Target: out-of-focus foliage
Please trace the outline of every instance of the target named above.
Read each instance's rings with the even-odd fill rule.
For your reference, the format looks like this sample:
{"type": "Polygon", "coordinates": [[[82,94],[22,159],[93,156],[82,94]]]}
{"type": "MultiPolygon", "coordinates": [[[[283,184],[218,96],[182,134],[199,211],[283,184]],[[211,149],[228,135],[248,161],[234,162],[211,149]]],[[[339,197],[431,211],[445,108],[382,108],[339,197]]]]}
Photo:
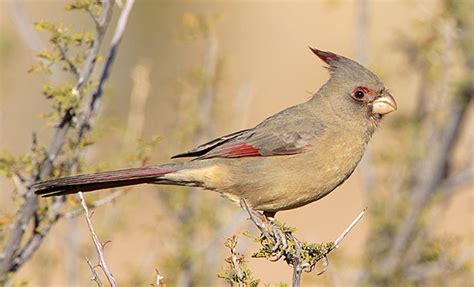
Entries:
{"type": "MultiPolygon", "coordinates": [[[[220,229],[224,227],[222,221],[225,216],[218,216],[228,213],[228,206],[221,206],[220,201],[214,195],[193,189],[181,188],[174,188],[168,191],[160,187],[159,198],[174,227],[170,236],[174,239],[172,246],[172,251],[159,258],[159,265],[167,276],[167,281],[171,284],[199,286],[213,284],[216,278],[216,274],[208,273],[209,267],[219,263],[219,254],[210,246],[196,246],[196,242],[221,242],[221,238],[217,238],[220,229]]],[[[173,82],[173,86],[178,99],[176,110],[181,111],[175,115],[177,128],[171,135],[183,150],[213,136],[216,126],[214,119],[219,108],[217,107],[219,94],[218,87],[222,81],[222,62],[217,45],[217,41],[215,33],[217,17],[213,16],[186,13],[180,18],[179,35],[188,45],[195,46],[203,45],[201,63],[197,66],[192,67],[182,76],[173,82]]]]}
{"type": "MultiPolygon", "coordinates": [[[[34,24],[37,31],[45,32],[49,34],[50,49],[39,52],[37,56],[38,62],[28,71],[33,72],[42,72],[48,74],[52,73],[51,68],[54,66],[60,67],[65,73],[72,76],[75,81],[79,76],[79,72],[85,60],[88,51],[93,45],[95,35],[91,32],[73,32],[71,28],[62,23],[57,24],[47,21],[41,21],[34,24]]],[[[43,95],[48,99],[52,101],[52,112],[47,115],[48,122],[52,124],[57,122],[65,111],[71,109],[72,113],[77,114],[80,109],[80,105],[83,95],[87,93],[87,89],[82,93],[78,93],[74,94],[74,83],[68,83],[61,86],[44,85],[43,90],[43,95]]],[[[83,1],[87,3],[93,1],[83,1]]]]}
{"type": "MultiPolygon", "coordinates": [[[[52,67],[60,67],[63,72],[72,79],[76,79],[86,56],[86,52],[90,49],[94,41],[94,34],[91,32],[75,32],[63,23],[55,23],[48,21],[40,21],[35,24],[35,29],[40,32],[45,32],[49,34],[49,49],[41,51],[37,55],[38,60],[28,72],[40,72],[48,74],[52,73],[52,67]]],[[[56,125],[61,118],[65,111],[70,110],[72,114],[78,114],[80,109],[84,94],[88,92],[87,85],[84,93],[73,94],[74,83],[70,82],[60,86],[56,86],[45,84],[42,91],[45,98],[51,101],[51,107],[52,111],[45,116],[49,125],[56,125]]],[[[37,166],[45,155],[45,147],[37,146],[35,138],[31,152],[18,156],[14,156],[5,152],[0,155],[0,173],[9,177],[13,174],[22,174],[23,176],[34,171],[37,166]]],[[[98,2],[90,0],[81,0],[67,6],[67,10],[80,10],[96,14],[100,12],[101,5],[98,2]]],[[[77,141],[71,138],[67,147],[70,152],[78,148],[83,148],[92,144],[94,141],[90,138],[77,141]]],[[[53,172],[53,176],[59,176],[63,174],[63,169],[56,168],[53,172]]]]}
{"type": "MultiPolygon", "coordinates": [[[[40,21],[35,24],[35,30],[48,33],[48,49],[41,51],[37,54],[37,62],[28,72],[41,72],[49,75],[54,74],[56,79],[63,79],[62,84],[44,84],[42,91],[44,97],[51,102],[51,112],[45,116],[48,126],[53,126],[56,132],[49,147],[39,145],[36,133],[33,134],[32,147],[30,151],[18,156],[5,152],[0,153],[0,175],[10,178],[16,189],[13,199],[18,206],[17,215],[0,214],[0,240],[2,260],[0,260],[0,285],[9,283],[12,274],[18,270],[41,244],[43,239],[58,220],[71,212],[78,215],[76,198],[69,196],[38,200],[29,186],[32,182],[49,177],[58,177],[82,171],[82,155],[86,149],[95,143],[95,134],[79,131],[83,123],[90,131],[90,117],[80,123],[89,104],[85,99],[89,98],[94,87],[90,77],[101,58],[98,54],[100,45],[94,46],[100,34],[104,33],[108,24],[106,15],[111,15],[111,4],[105,9],[102,1],[88,0],[77,0],[66,6],[66,10],[83,12],[96,23],[96,33],[86,31],[76,32],[70,27],[62,22],[40,21]]],[[[141,139],[129,160],[143,164],[147,162],[149,156],[157,142],[157,138],[152,138],[151,142],[141,139]]],[[[87,204],[94,206],[98,203],[89,196],[87,204]]],[[[22,280],[14,284],[23,285],[22,280]]]]}
{"type": "MultiPolygon", "coordinates": [[[[474,19],[469,11],[473,11],[474,5],[472,1],[443,1],[437,12],[429,20],[415,24],[417,31],[413,36],[403,36],[397,41],[405,53],[409,64],[414,67],[420,79],[420,87],[418,95],[418,103],[414,112],[410,115],[398,118],[391,127],[400,149],[388,149],[379,155],[376,163],[381,170],[386,170],[376,192],[371,194],[370,203],[372,215],[370,237],[368,241],[366,261],[367,272],[363,277],[363,286],[442,286],[454,284],[461,285],[468,284],[472,266],[472,260],[464,260],[461,252],[461,239],[437,235],[432,231],[440,212],[436,206],[445,195],[439,190],[440,184],[433,186],[427,205],[421,207],[420,216],[416,219],[414,231],[401,255],[400,262],[393,272],[387,272],[386,260],[391,254],[396,238],[406,222],[408,214],[416,199],[415,195],[420,187],[419,180],[426,171],[419,169],[428,165],[419,165],[434,156],[429,152],[441,142],[433,139],[433,134],[445,132],[444,138],[448,138],[450,131],[446,124],[465,110],[473,94],[468,89],[472,89],[474,56],[473,35],[474,19]]],[[[439,179],[433,179],[433,182],[439,182],[453,174],[456,168],[451,164],[449,155],[443,171],[439,179]]]]}

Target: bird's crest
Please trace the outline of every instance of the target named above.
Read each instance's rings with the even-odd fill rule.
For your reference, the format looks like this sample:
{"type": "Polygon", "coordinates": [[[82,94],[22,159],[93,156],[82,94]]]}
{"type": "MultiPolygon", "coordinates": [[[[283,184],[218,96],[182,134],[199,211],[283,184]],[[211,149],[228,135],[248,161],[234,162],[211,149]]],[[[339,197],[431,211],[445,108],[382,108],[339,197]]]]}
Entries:
{"type": "Polygon", "coordinates": [[[378,77],[369,70],[363,66],[356,62],[350,59],[336,54],[328,51],[323,51],[315,48],[309,47],[312,52],[328,65],[328,69],[330,73],[332,78],[337,78],[341,79],[346,82],[352,81],[367,85],[376,86],[383,86],[382,82],[378,78],[378,77]]]}
{"type": "Polygon", "coordinates": [[[339,61],[341,58],[341,56],[335,54],[327,51],[323,51],[315,48],[309,47],[312,52],[316,55],[322,60],[330,66],[334,66],[334,63],[339,61]]]}

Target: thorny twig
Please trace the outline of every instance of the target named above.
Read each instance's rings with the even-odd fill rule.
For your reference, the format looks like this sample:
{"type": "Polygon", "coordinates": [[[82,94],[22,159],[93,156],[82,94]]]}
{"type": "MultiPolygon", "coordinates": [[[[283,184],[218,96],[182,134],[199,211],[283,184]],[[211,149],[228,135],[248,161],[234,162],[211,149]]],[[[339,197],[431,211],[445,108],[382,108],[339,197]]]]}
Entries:
{"type": "Polygon", "coordinates": [[[90,269],[93,276],[90,280],[96,282],[99,287],[102,287],[103,285],[103,284],[100,279],[96,271],[96,267],[99,267],[97,266],[93,266],[90,260],[86,257],[85,258],[85,259],[90,269]]]}
{"type": "MultiPolygon", "coordinates": [[[[78,138],[82,138],[85,132],[90,130],[95,111],[103,94],[103,87],[110,74],[110,69],[114,61],[118,47],[122,38],[131,12],[134,4],[134,0],[128,0],[125,4],[119,18],[112,40],[111,44],[102,73],[101,74],[99,83],[95,91],[92,95],[81,122],[80,122],[78,130],[78,138]]],[[[97,252],[99,257],[99,264],[106,276],[111,286],[117,286],[116,282],[108,266],[103,253],[103,246],[99,241],[94,231],[87,206],[84,199],[82,192],[79,192],[79,197],[85,213],[88,226],[97,252]]],[[[73,164],[77,163],[79,156],[79,152],[73,159],[73,164]]]]}
{"type": "MultiPolygon", "coordinates": [[[[89,204],[88,206],[90,210],[92,210],[101,206],[107,204],[116,200],[116,199],[124,194],[124,190],[123,189],[119,189],[114,191],[108,195],[89,204]]],[[[61,214],[61,217],[68,219],[70,219],[74,218],[83,214],[84,212],[83,208],[78,208],[73,210],[72,210],[65,213],[61,214]]]]}
{"type": "Polygon", "coordinates": [[[313,271],[316,265],[319,261],[323,260],[323,270],[318,273],[318,275],[322,274],[327,270],[328,264],[327,256],[330,252],[339,247],[342,241],[354,227],[363,217],[367,209],[366,207],[340,235],[335,241],[324,244],[313,244],[299,241],[293,234],[295,230],[275,221],[270,221],[262,214],[248,206],[244,198],[240,203],[242,207],[249,215],[251,220],[262,233],[261,237],[255,239],[263,246],[260,250],[252,256],[257,257],[263,257],[271,261],[277,261],[281,258],[287,262],[287,264],[293,267],[293,286],[300,286],[302,271],[309,272],[313,271]]]}
{"type": "Polygon", "coordinates": [[[164,282],[164,276],[161,275],[158,269],[155,269],[156,276],[155,285],[157,287],[166,287],[166,284],[164,282]]]}
{"type": "MultiPolygon", "coordinates": [[[[84,210],[85,216],[89,231],[91,235],[96,250],[98,254],[99,260],[99,264],[111,286],[113,287],[118,286],[111,272],[105,259],[104,252],[103,254],[104,249],[104,245],[100,242],[94,230],[91,219],[91,215],[89,212],[87,205],[83,196],[82,192],[79,192],[78,195],[82,206],[84,210]]],[[[93,273],[96,278],[97,274],[93,273]]]]}

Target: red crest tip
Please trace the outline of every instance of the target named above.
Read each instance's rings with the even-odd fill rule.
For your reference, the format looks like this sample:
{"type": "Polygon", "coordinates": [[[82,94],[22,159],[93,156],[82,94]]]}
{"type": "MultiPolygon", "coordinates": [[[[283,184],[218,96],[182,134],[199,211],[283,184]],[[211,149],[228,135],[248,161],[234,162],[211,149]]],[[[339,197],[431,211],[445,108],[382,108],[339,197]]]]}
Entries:
{"type": "Polygon", "coordinates": [[[339,60],[339,56],[333,53],[327,51],[323,51],[315,48],[309,47],[312,52],[316,55],[322,60],[329,65],[331,65],[331,63],[339,60]]]}

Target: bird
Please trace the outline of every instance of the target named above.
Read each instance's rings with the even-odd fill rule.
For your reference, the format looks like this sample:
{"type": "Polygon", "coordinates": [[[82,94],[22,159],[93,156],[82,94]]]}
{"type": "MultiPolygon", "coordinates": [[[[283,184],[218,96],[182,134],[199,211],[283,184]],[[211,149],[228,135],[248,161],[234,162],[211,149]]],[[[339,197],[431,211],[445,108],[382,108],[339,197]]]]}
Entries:
{"type": "Polygon", "coordinates": [[[252,209],[260,211],[266,216],[273,218],[276,212],[300,207],[323,198],[339,186],[352,174],[362,157],[369,141],[385,115],[397,110],[396,101],[377,76],[359,63],[340,55],[310,47],[311,51],[327,65],[330,76],[326,83],[307,101],[287,108],[267,118],[255,127],[238,131],[215,139],[171,158],[191,158],[184,162],[177,161],[165,164],[56,178],[34,183],[32,188],[38,196],[56,196],[138,184],[157,184],[199,187],[203,189],[215,191],[234,202],[238,202],[243,199],[252,209]]]}

